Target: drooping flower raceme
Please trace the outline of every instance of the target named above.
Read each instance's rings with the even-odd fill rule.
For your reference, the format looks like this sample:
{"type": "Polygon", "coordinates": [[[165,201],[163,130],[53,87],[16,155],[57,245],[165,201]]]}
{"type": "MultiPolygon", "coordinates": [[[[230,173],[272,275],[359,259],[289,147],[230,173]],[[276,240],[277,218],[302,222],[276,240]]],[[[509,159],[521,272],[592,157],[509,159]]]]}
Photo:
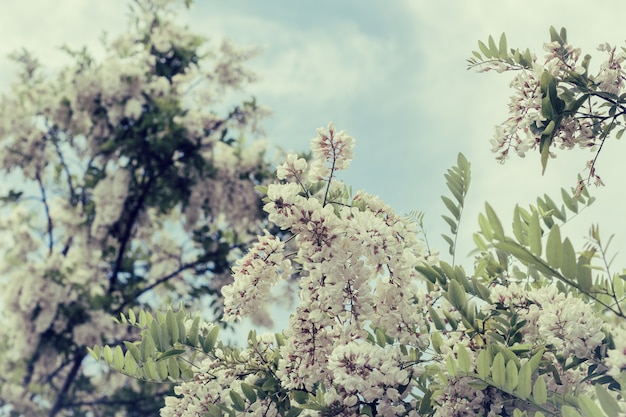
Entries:
{"type": "Polygon", "coordinates": [[[541,113],[542,96],[540,86],[539,78],[541,74],[534,71],[525,71],[518,74],[510,84],[515,91],[509,106],[510,117],[501,125],[496,128],[495,136],[492,140],[492,151],[497,154],[496,159],[503,162],[512,150],[522,158],[528,150],[536,147],[538,143],[546,120],[541,113]]]}
{"type": "Polygon", "coordinates": [[[511,308],[519,314],[521,320],[526,320],[527,324],[521,329],[526,343],[548,345],[566,357],[576,357],[582,359],[589,359],[593,357],[594,350],[601,345],[605,335],[602,329],[604,323],[596,314],[589,304],[570,294],[566,295],[558,291],[556,287],[550,286],[535,290],[526,290],[513,283],[506,287],[496,286],[492,292],[492,299],[495,304],[505,308],[511,308]]]}
{"type": "MultiPolygon", "coordinates": [[[[329,406],[342,415],[357,415],[364,403],[376,407],[381,415],[410,415],[410,406],[406,399],[413,386],[413,379],[424,371],[397,346],[388,345],[384,347],[372,343],[372,332],[376,329],[400,344],[422,350],[429,346],[423,313],[425,297],[417,282],[420,278],[415,267],[424,260],[424,247],[412,222],[396,214],[376,197],[360,192],[351,198],[342,184],[332,178],[335,171],[347,168],[353,156],[354,140],[344,132],[337,132],[332,124],[326,129],[319,129],[312,145],[314,159],[310,163],[291,154],[276,174],[282,182],[269,185],[264,209],[273,223],[292,234],[296,252],[285,253],[285,243],[266,233],[233,268],[234,283],[224,288],[226,320],[233,321],[259,313],[275,284],[295,274],[300,288],[298,305],[283,333],[284,343],[275,348],[279,355],[275,375],[283,389],[311,392],[324,388],[329,406]]],[[[170,407],[180,409],[177,400],[168,400],[170,407]]],[[[192,412],[175,415],[197,415],[192,412]]]]}

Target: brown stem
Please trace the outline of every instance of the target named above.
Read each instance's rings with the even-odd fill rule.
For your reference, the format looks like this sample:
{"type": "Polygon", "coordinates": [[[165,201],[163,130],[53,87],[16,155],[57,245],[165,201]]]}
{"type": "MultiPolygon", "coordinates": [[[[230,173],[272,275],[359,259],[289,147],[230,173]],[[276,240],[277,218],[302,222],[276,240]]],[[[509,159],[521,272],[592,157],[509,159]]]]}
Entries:
{"type": "Polygon", "coordinates": [[[69,390],[77,376],[81,366],[83,360],[85,355],[82,351],[77,352],[74,358],[72,367],[65,380],[47,417],[53,417],[57,415],[63,407],[65,399],[69,390]]]}

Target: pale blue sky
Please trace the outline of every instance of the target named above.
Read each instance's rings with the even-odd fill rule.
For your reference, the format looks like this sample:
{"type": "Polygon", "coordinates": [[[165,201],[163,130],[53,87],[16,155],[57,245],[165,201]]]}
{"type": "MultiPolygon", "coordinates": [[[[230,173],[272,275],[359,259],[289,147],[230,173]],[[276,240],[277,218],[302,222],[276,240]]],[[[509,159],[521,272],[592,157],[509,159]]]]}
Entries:
{"type": "MultiPolygon", "coordinates": [[[[445,250],[444,243],[436,237],[447,229],[439,217],[444,208],[438,196],[445,192],[443,175],[461,150],[472,161],[473,177],[462,244],[470,250],[470,231],[476,230],[476,216],[488,199],[507,222],[515,203],[526,204],[546,192],[557,197],[560,186],[573,187],[575,178],[591,155],[582,151],[561,152],[556,160],[551,160],[545,177],[541,177],[538,155],[529,155],[525,160],[511,159],[503,167],[494,161],[489,145],[494,125],[506,119],[510,76],[467,71],[465,61],[478,40],[506,31],[510,46],[528,47],[542,57],[549,26],[568,26],[570,42],[599,57],[594,46],[605,41],[623,46],[626,32],[623,28],[626,3],[606,1],[592,3],[564,1],[450,1],[400,0],[387,2],[362,0],[300,2],[243,0],[230,2],[198,0],[193,9],[182,13],[180,18],[198,31],[214,39],[226,36],[243,45],[260,45],[265,52],[251,63],[261,80],[247,91],[275,113],[264,123],[270,143],[294,150],[305,150],[316,128],[333,120],[338,128],[347,130],[357,141],[356,160],[343,178],[357,189],[364,189],[383,198],[401,213],[416,209],[425,211],[431,243],[445,250]]],[[[25,0],[4,5],[0,25],[0,90],[5,91],[15,68],[4,56],[20,46],[35,51],[50,69],[62,64],[63,54],[52,48],[64,44],[96,48],[102,30],[116,34],[126,29],[126,0],[95,1],[91,0],[25,0]]],[[[606,233],[619,233],[616,243],[626,242],[626,223],[622,220],[623,204],[620,155],[626,151],[622,143],[611,141],[600,160],[599,171],[608,187],[593,191],[600,201],[565,232],[582,239],[592,221],[600,221],[606,233]]]]}

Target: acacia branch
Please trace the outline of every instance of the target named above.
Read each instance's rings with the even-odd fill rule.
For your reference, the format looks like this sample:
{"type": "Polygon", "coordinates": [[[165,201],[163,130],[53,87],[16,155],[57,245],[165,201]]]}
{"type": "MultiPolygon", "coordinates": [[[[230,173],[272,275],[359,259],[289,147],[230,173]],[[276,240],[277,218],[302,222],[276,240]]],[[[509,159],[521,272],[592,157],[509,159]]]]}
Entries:
{"type": "Polygon", "coordinates": [[[204,262],[200,260],[197,260],[194,262],[182,265],[174,271],[160,278],[151,284],[139,290],[131,297],[122,303],[113,313],[115,315],[120,313],[123,309],[126,306],[143,294],[151,290],[159,285],[164,283],[175,277],[184,271],[195,267],[204,262]]]}
{"type": "Polygon", "coordinates": [[[77,203],[77,198],[70,171],[63,154],[56,140],[52,140],[53,144],[55,148],[56,152],[59,157],[60,161],[67,178],[67,182],[70,193],[70,199],[73,206],[77,203]]]}
{"type": "Polygon", "coordinates": [[[46,217],[47,217],[47,225],[48,245],[49,253],[51,256],[53,249],[53,223],[50,214],[49,206],[47,200],[46,191],[41,178],[39,170],[37,170],[35,176],[40,189],[41,195],[41,200],[44,205],[46,217]]]}
{"type": "Polygon", "coordinates": [[[83,360],[85,356],[83,352],[76,352],[73,360],[73,364],[66,378],[60,391],[59,391],[55,401],[47,417],[53,417],[57,415],[61,410],[64,406],[64,401],[70,388],[74,382],[77,376],[83,360]]]}
{"type": "MultiPolygon", "coordinates": [[[[112,400],[107,397],[103,397],[90,401],[83,401],[68,403],[62,406],[64,408],[68,408],[86,406],[94,406],[103,405],[108,406],[131,405],[135,405],[141,402],[136,399],[116,399],[112,400]]],[[[166,391],[159,391],[153,394],[152,393],[153,397],[144,401],[148,402],[152,402],[153,398],[162,398],[169,394],[169,390],[166,391]]]]}
{"type": "Polygon", "coordinates": [[[152,184],[157,177],[158,176],[152,176],[143,184],[143,188],[136,203],[131,212],[120,242],[120,246],[110,280],[109,291],[110,295],[115,290],[117,281],[117,276],[120,272],[126,249],[131,237],[133,226],[139,215],[150,190],[152,184]]]}

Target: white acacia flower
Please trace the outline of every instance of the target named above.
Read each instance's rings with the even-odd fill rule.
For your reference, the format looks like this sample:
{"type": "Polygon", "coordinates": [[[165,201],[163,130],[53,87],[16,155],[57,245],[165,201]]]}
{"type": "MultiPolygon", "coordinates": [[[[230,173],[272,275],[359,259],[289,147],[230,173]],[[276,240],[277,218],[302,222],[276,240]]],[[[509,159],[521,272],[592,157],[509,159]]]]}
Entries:
{"type": "Polygon", "coordinates": [[[289,154],[287,157],[287,161],[279,166],[277,169],[277,179],[282,180],[294,177],[297,180],[301,179],[304,172],[307,168],[307,163],[304,158],[300,158],[294,154],[289,154]]]}
{"type": "Polygon", "coordinates": [[[608,374],[618,379],[622,372],[626,372],[626,331],[622,328],[618,328],[612,331],[615,344],[615,348],[608,351],[608,356],[605,363],[609,369],[608,374]]]}
{"type": "Polygon", "coordinates": [[[93,192],[93,197],[96,207],[96,215],[91,228],[92,236],[99,240],[105,237],[109,227],[118,220],[123,210],[124,203],[128,194],[128,189],[130,178],[130,173],[125,169],[120,168],[110,175],[99,181],[93,192]]]}
{"type": "Polygon", "coordinates": [[[316,160],[321,161],[329,165],[335,170],[342,170],[347,169],[351,161],[354,157],[354,139],[348,135],[344,130],[337,132],[333,123],[330,123],[327,129],[321,128],[317,129],[317,137],[311,140],[311,149],[316,160]]]}
{"type": "Polygon", "coordinates": [[[285,244],[278,238],[271,235],[265,230],[265,235],[260,238],[243,258],[239,259],[232,269],[234,282],[222,288],[222,292],[224,296],[224,315],[226,321],[234,321],[243,317],[254,315],[263,307],[263,302],[268,300],[271,288],[279,281],[289,276],[291,272],[291,262],[285,258],[284,249],[285,244]]]}

